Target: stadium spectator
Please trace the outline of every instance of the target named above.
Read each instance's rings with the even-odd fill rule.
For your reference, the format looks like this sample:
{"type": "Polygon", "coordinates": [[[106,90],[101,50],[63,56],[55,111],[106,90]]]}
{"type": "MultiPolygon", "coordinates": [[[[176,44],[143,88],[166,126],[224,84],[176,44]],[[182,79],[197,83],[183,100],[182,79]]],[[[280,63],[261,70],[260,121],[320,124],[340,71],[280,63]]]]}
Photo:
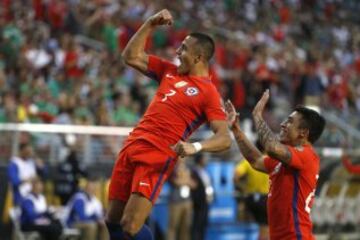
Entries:
{"type": "Polygon", "coordinates": [[[49,211],[45,197],[43,194],[43,184],[40,178],[36,177],[31,180],[32,188],[31,192],[26,194],[24,198],[21,203],[21,230],[26,232],[27,231],[34,231],[39,232],[43,239],[51,239],[58,240],[62,232],[62,226],[59,220],[55,218],[53,213],[49,211]]]}
{"type": "Polygon", "coordinates": [[[71,139],[76,137],[72,135],[68,135],[66,138],[67,149],[68,151],[67,155],[64,161],[59,163],[57,167],[57,171],[55,181],[55,193],[60,197],[61,205],[66,205],[71,197],[77,192],[79,191],[79,182],[81,178],[86,178],[88,174],[85,167],[83,163],[79,161],[78,156],[77,146],[76,139],[71,139]]]}
{"type": "Polygon", "coordinates": [[[168,207],[169,217],[168,224],[167,235],[166,239],[171,240],[190,240],[191,232],[191,228],[193,212],[193,205],[191,199],[191,190],[194,186],[194,182],[192,181],[190,169],[186,166],[185,159],[180,159],[178,163],[169,179],[170,187],[168,202],[168,207]]]}
{"type": "Polygon", "coordinates": [[[214,189],[212,185],[211,180],[209,173],[205,169],[207,162],[207,157],[203,154],[198,154],[194,156],[194,165],[191,171],[191,175],[193,183],[193,187],[191,189],[191,195],[193,207],[192,230],[192,240],[204,240],[206,236],[206,230],[208,225],[209,215],[209,207],[212,202],[214,198],[214,189]]]}
{"type": "Polygon", "coordinates": [[[13,156],[11,159],[7,169],[8,178],[12,187],[13,195],[13,199],[14,205],[19,205],[23,199],[27,194],[31,192],[32,188],[31,181],[38,176],[43,177],[46,175],[46,167],[44,163],[41,159],[35,157],[32,146],[28,143],[22,143],[19,147],[19,156],[13,156]]]}
{"type": "Polygon", "coordinates": [[[94,240],[98,239],[102,240],[109,239],[106,228],[104,220],[104,211],[101,203],[95,195],[98,189],[98,180],[94,178],[88,178],[84,190],[81,190],[74,194],[66,206],[67,210],[66,222],[67,226],[79,229],[81,233],[81,240],[94,240]]]}

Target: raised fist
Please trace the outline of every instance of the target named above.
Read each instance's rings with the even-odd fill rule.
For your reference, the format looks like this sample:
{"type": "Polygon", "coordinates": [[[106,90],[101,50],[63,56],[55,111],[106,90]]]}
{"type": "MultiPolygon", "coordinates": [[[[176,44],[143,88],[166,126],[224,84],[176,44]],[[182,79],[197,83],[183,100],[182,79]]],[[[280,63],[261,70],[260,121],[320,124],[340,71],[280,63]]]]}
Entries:
{"type": "Polygon", "coordinates": [[[164,9],[149,18],[148,21],[149,22],[154,26],[163,25],[171,25],[173,23],[173,19],[171,13],[166,9],[164,9]]]}

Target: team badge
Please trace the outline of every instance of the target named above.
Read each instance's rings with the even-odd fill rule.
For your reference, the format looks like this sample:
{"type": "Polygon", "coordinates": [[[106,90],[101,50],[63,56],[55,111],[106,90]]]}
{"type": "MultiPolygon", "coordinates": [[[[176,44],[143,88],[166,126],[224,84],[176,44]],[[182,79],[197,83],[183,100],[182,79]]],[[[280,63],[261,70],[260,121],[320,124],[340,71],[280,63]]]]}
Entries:
{"type": "Polygon", "coordinates": [[[198,94],[199,92],[199,90],[195,87],[189,87],[185,90],[185,94],[188,96],[194,96],[198,94]]]}
{"type": "Polygon", "coordinates": [[[176,87],[174,88],[180,88],[186,86],[188,83],[184,81],[179,81],[181,82],[177,82],[174,86],[176,87]]]}

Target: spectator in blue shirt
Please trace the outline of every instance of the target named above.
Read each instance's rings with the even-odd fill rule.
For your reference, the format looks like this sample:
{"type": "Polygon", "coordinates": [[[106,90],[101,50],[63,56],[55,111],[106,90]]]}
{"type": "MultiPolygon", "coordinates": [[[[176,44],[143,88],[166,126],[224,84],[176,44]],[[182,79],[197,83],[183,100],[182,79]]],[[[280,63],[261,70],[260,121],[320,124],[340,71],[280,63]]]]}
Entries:
{"type": "Polygon", "coordinates": [[[32,191],[25,196],[21,203],[21,230],[26,232],[27,231],[36,231],[45,239],[58,240],[62,232],[62,226],[59,220],[55,219],[52,214],[48,210],[46,200],[43,194],[43,182],[38,178],[36,177],[31,180],[32,191]]]}
{"type": "Polygon", "coordinates": [[[33,149],[31,145],[27,143],[21,143],[19,150],[19,155],[11,158],[7,171],[9,180],[13,191],[13,195],[14,205],[18,206],[26,195],[31,192],[31,181],[37,176],[45,177],[46,169],[44,164],[41,159],[36,159],[36,162],[33,158],[33,149]]]}
{"type": "Polygon", "coordinates": [[[94,240],[98,239],[102,240],[109,239],[109,237],[105,226],[104,219],[104,211],[101,203],[95,195],[98,187],[98,183],[97,179],[93,178],[89,178],[84,189],[74,194],[74,195],[69,201],[67,206],[69,213],[67,219],[67,225],[75,228],[79,229],[81,233],[81,240],[94,240]]]}

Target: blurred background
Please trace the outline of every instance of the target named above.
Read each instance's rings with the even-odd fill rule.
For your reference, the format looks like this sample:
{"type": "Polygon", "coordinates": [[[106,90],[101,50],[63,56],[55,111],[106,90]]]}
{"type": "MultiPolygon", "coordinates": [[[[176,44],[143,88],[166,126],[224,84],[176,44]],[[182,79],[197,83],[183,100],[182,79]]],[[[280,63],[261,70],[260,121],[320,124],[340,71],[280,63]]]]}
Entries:
{"type": "MultiPolygon", "coordinates": [[[[230,99],[240,113],[241,125],[255,143],[256,139],[251,118],[251,110],[265,89],[270,88],[271,98],[264,117],[275,132],[279,129],[279,124],[298,103],[315,108],[325,116],[328,122],[325,132],[316,145],[317,151],[321,157],[321,171],[312,214],[317,239],[360,239],[360,14],[360,1],[352,0],[175,0],[171,1],[161,0],[0,0],[0,224],[1,239],[38,239],[38,233],[22,230],[21,204],[16,200],[27,188],[24,184],[35,187],[34,176],[40,176],[43,186],[42,192],[48,205],[55,209],[52,213],[58,219],[63,219],[79,191],[92,196],[101,203],[101,211],[95,221],[98,230],[92,239],[103,239],[100,222],[107,205],[107,186],[112,167],[124,139],[143,114],[157,87],[156,83],[122,64],[121,53],[127,42],[146,19],[160,9],[169,8],[175,20],[173,26],[156,29],[148,40],[147,50],[176,63],[175,50],[189,32],[198,31],[209,33],[216,41],[216,50],[211,67],[214,83],[224,99],[230,99]],[[20,167],[29,174],[20,174],[14,167],[20,159],[30,159],[20,167]]],[[[217,154],[198,156],[182,160],[174,174],[164,188],[148,223],[156,234],[156,239],[259,239],[267,235],[265,210],[260,211],[267,188],[267,178],[259,182],[250,171],[234,143],[230,151],[217,154]]],[[[84,239],[83,227],[63,221],[62,239],[84,239]]],[[[192,140],[202,139],[210,134],[208,126],[204,126],[193,135],[192,140]]]]}

